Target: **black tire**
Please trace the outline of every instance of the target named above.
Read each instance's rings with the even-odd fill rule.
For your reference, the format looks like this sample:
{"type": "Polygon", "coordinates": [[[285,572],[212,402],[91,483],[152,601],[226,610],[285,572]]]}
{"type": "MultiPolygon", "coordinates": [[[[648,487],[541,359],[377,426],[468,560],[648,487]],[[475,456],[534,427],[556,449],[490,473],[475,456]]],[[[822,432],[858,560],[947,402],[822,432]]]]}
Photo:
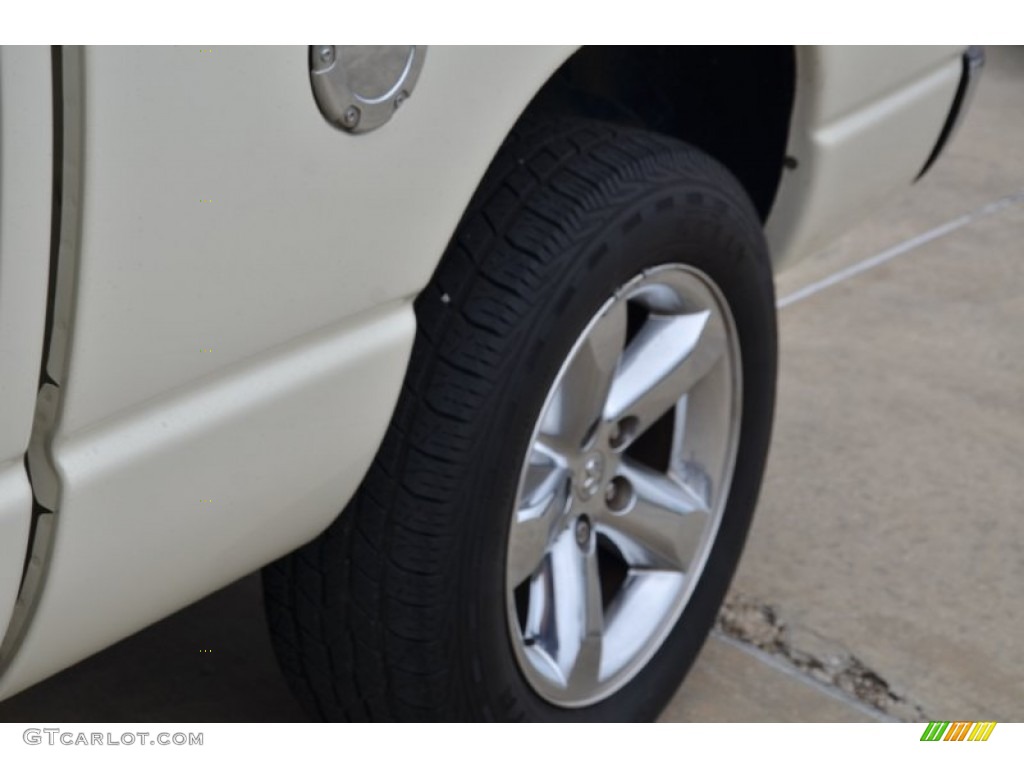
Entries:
{"type": "Polygon", "coordinates": [[[776,328],[772,274],[761,224],[743,188],[721,165],[691,146],[654,134],[584,120],[516,128],[494,161],[430,283],[416,302],[418,329],[410,365],[392,423],[361,488],[340,517],[320,537],[264,570],[265,602],[276,654],[293,690],[312,716],[327,720],[648,720],[657,717],[690,668],[712,625],[738,561],[756,502],[770,440],[776,381],[776,328]],[[505,611],[505,547],[521,462],[546,393],[570,347],[598,307],[627,279],[667,258],[699,268],[714,281],[731,310],[740,342],[743,381],[742,414],[735,470],[722,523],[698,586],[662,647],[626,686],[592,706],[570,709],[548,704],[524,679],[511,649],[505,611]]]}

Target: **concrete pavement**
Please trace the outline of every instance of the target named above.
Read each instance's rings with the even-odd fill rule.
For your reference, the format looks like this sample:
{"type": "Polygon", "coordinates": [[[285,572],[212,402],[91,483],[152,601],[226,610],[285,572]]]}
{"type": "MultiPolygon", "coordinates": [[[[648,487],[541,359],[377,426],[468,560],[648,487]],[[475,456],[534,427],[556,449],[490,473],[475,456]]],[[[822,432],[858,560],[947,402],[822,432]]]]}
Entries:
{"type": "Polygon", "coordinates": [[[874,695],[875,703],[900,718],[1024,720],[1024,599],[1024,334],[1024,49],[990,49],[990,63],[967,122],[934,172],[823,256],[784,275],[778,283],[781,296],[920,233],[1002,199],[1006,205],[934,241],[784,309],[781,315],[782,366],[775,440],[762,500],[731,600],[768,606],[790,638],[783,652],[851,658],[886,685],[889,696],[874,695]]]}

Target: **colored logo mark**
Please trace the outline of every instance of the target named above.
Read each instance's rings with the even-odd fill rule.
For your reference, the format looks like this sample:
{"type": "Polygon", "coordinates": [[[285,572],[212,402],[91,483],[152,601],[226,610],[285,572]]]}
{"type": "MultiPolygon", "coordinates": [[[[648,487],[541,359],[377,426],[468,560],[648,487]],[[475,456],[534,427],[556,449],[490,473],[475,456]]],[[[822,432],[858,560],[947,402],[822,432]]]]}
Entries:
{"type": "Polygon", "coordinates": [[[997,723],[993,722],[929,722],[920,740],[925,741],[987,741],[997,723]]]}

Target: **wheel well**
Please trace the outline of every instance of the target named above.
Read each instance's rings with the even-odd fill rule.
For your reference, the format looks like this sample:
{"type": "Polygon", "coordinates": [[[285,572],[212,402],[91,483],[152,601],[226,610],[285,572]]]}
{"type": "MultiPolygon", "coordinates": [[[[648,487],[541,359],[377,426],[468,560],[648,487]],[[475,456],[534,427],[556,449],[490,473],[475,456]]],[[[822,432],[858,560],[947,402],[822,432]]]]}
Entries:
{"type": "Polygon", "coordinates": [[[743,184],[764,221],[771,209],[782,173],[795,87],[795,51],[788,46],[602,47],[582,47],[560,67],[533,99],[523,116],[586,116],[649,129],[677,137],[699,148],[722,162],[743,184]]]}

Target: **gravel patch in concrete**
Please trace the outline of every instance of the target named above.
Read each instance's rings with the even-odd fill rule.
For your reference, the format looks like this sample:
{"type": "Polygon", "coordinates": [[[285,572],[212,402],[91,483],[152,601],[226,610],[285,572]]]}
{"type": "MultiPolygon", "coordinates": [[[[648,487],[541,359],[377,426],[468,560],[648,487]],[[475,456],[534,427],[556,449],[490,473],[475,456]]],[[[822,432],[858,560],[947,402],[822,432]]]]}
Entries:
{"type": "Polygon", "coordinates": [[[808,628],[785,622],[775,606],[747,595],[732,593],[724,604],[717,621],[717,629],[726,636],[750,645],[784,660],[797,670],[824,684],[838,689],[880,712],[905,721],[930,721],[921,706],[909,700],[903,693],[893,690],[881,674],[871,669],[840,643],[825,637],[808,628]]]}

